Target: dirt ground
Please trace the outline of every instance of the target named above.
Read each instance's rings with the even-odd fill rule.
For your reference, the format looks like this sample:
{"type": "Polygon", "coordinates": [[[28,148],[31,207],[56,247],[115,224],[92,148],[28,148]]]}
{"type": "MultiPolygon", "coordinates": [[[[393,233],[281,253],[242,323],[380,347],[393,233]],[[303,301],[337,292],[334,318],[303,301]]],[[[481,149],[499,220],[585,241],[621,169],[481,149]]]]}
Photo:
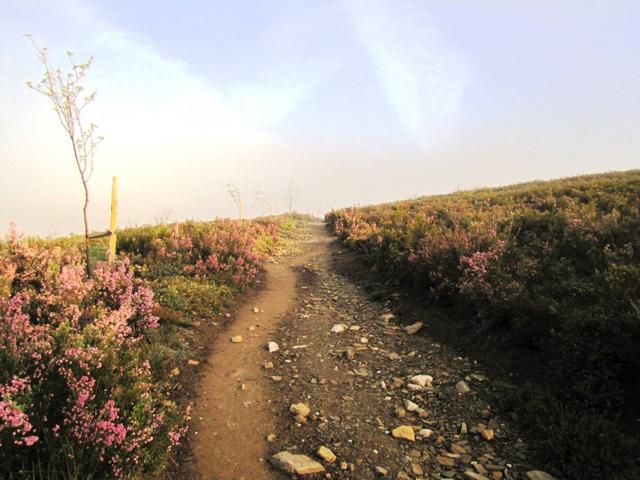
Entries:
{"type": "Polygon", "coordinates": [[[404,328],[417,320],[401,314],[401,298],[377,301],[344,272],[343,249],[332,239],[321,224],[311,224],[299,252],[268,264],[264,289],[244,304],[211,346],[208,359],[200,370],[201,380],[196,395],[190,438],[191,455],[185,462],[182,477],[207,480],[274,479],[296,477],[272,467],[268,458],[283,450],[306,455],[321,464],[326,471],[309,477],[357,479],[386,478],[413,479],[524,479],[530,469],[527,439],[513,427],[509,414],[499,410],[495,399],[511,385],[491,379],[481,363],[461,356],[431,336],[428,318],[419,332],[411,335],[404,328]],[[303,402],[310,410],[307,416],[295,418],[289,407],[303,402]],[[330,463],[316,454],[321,445],[331,450],[337,458],[330,463]],[[400,426],[409,427],[408,439],[394,437],[393,430],[400,426]],[[269,353],[267,343],[275,341],[280,349],[269,353]]]}

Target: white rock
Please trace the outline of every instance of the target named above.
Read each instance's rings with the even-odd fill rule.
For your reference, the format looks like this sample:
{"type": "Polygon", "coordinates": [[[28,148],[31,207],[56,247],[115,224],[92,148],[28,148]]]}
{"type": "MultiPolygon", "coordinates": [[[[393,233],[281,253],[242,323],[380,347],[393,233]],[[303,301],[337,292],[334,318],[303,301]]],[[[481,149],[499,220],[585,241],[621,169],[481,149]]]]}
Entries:
{"type": "Polygon", "coordinates": [[[405,409],[410,412],[414,412],[419,410],[420,408],[417,404],[411,401],[412,400],[405,399],[404,402],[405,409]]]}
{"type": "Polygon", "coordinates": [[[419,385],[411,383],[410,382],[407,386],[408,389],[412,391],[421,391],[425,390],[425,388],[419,385]]]}
{"type": "Polygon", "coordinates": [[[283,451],[273,455],[270,459],[271,463],[278,468],[289,473],[301,475],[308,475],[325,472],[325,469],[321,464],[310,458],[304,455],[291,453],[287,451],[283,451]]]}
{"type": "Polygon", "coordinates": [[[391,313],[385,313],[380,316],[380,318],[386,325],[390,321],[395,318],[395,315],[391,313]]]}
{"type": "Polygon", "coordinates": [[[422,437],[423,438],[429,438],[433,435],[433,431],[430,429],[422,429],[418,432],[418,436],[422,437]]]}
{"type": "Polygon", "coordinates": [[[421,386],[422,387],[431,387],[433,379],[433,377],[429,375],[416,375],[410,378],[410,382],[421,386]]]}
{"type": "Polygon", "coordinates": [[[273,353],[279,350],[279,347],[277,343],[275,342],[268,342],[267,348],[269,352],[273,353]]]}
{"type": "Polygon", "coordinates": [[[341,333],[345,331],[348,327],[346,325],[342,324],[334,324],[330,331],[333,333],[341,333]]]}

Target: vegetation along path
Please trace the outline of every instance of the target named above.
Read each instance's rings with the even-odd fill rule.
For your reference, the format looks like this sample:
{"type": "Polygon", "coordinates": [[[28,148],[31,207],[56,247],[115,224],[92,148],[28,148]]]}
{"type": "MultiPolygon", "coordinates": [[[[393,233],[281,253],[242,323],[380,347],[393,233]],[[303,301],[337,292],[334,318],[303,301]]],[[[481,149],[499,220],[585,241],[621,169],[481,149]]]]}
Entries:
{"type": "Polygon", "coordinates": [[[246,306],[212,348],[193,414],[191,476],[209,480],[288,478],[292,474],[332,478],[368,479],[377,478],[549,479],[528,464],[528,445],[505,415],[497,410],[494,400],[503,386],[487,377],[483,368],[429,338],[429,320],[408,325],[394,315],[390,304],[371,301],[361,287],[338,273],[334,265],[342,260],[341,247],[325,232],[323,224],[312,224],[302,251],[268,267],[266,287],[246,306]]]}

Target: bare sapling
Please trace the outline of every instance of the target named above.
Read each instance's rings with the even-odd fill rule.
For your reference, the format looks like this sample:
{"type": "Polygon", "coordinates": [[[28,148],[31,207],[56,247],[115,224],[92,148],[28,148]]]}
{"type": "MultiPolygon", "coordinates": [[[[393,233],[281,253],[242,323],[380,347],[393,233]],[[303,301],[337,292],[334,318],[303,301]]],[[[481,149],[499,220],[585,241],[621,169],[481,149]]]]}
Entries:
{"type": "Polygon", "coordinates": [[[84,87],[80,84],[86,75],[92,64],[93,56],[83,63],[75,63],[72,52],[66,52],[69,63],[69,67],[67,73],[59,67],[55,67],[51,61],[46,47],[39,47],[29,34],[25,35],[33,45],[38,53],[38,57],[45,70],[42,79],[37,83],[27,82],[28,87],[46,96],[52,103],[59,121],[70,141],[76,166],[82,183],[84,194],[83,216],[85,239],[85,259],[87,276],[91,275],[88,214],[89,196],[88,184],[93,172],[95,147],[104,139],[99,136],[94,136],[97,126],[90,122],[88,126],[83,121],[82,114],[87,105],[94,101],[96,94],[95,90],[87,95],[84,91],[84,87]]]}
{"type": "Polygon", "coordinates": [[[294,200],[296,194],[296,190],[293,182],[289,182],[286,187],[283,193],[283,202],[288,210],[288,214],[291,215],[293,214],[293,210],[294,200]]]}
{"type": "Polygon", "coordinates": [[[229,182],[227,185],[227,190],[229,195],[230,195],[236,206],[237,211],[239,220],[242,220],[243,216],[243,202],[240,190],[236,186],[229,182]]]}
{"type": "Polygon", "coordinates": [[[262,191],[255,191],[254,196],[255,204],[259,210],[262,216],[266,217],[267,216],[271,216],[273,212],[273,202],[270,196],[266,192],[262,191]]]}

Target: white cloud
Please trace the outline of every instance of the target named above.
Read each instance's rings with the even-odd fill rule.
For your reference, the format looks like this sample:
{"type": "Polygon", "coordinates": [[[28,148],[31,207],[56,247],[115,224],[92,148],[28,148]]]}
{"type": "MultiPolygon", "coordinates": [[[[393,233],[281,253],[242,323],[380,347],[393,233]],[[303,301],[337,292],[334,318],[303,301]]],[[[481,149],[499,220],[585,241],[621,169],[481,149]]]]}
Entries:
{"type": "Polygon", "coordinates": [[[65,139],[46,100],[25,87],[25,80],[37,80],[41,73],[34,51],[21,35],[28,30],[39,43],[48,46],[56,62],[64,61],[63,52],[71,47],[80,61],[92,52],[96,60],[84,84],[99,91],[96,102],[87,109],[87,119],[96,123],[105,140],[97,150],[96,173],[92,181],[92,216],[98,229],[108,202],[110,175],[121,176],[123,217],[149,221],[165,206],[171,207],[178,217],[207,217],[232,214],[232,205],[226,197],[226,181],[275,183],[283,180],[259,165],[283,148],[282,141],[272,132],[336,67],[325,62],[309,60],[304,67],[281,64],[271,65],[258,82],[238,83],[227,89],[214,85],[195,73],[183,62],[162,55],[146,37],[121,30],[105,21],[99,5],[79,0],[57,0],[38,4],[14,2],[0,14],[0,216],[0,232],[12,220],[17,220],[30,233],[48,233],[48,224],[58,225],[58,232],[79,231],[81,224],[77,209],[79,182],[74,171],[65,139]]]}
{"type": "Polygon", "coordinates": [[[424,2],[405,0],[391,2],[383,0],[345,0],[345,5],[358,36],[367,52],[391,103],[407,129],[421,146],[432,145],[454,130],[462,97],[471,79],[472,73],[468,62],[449,46],[432,18],[424,7],[424,2]]]}

